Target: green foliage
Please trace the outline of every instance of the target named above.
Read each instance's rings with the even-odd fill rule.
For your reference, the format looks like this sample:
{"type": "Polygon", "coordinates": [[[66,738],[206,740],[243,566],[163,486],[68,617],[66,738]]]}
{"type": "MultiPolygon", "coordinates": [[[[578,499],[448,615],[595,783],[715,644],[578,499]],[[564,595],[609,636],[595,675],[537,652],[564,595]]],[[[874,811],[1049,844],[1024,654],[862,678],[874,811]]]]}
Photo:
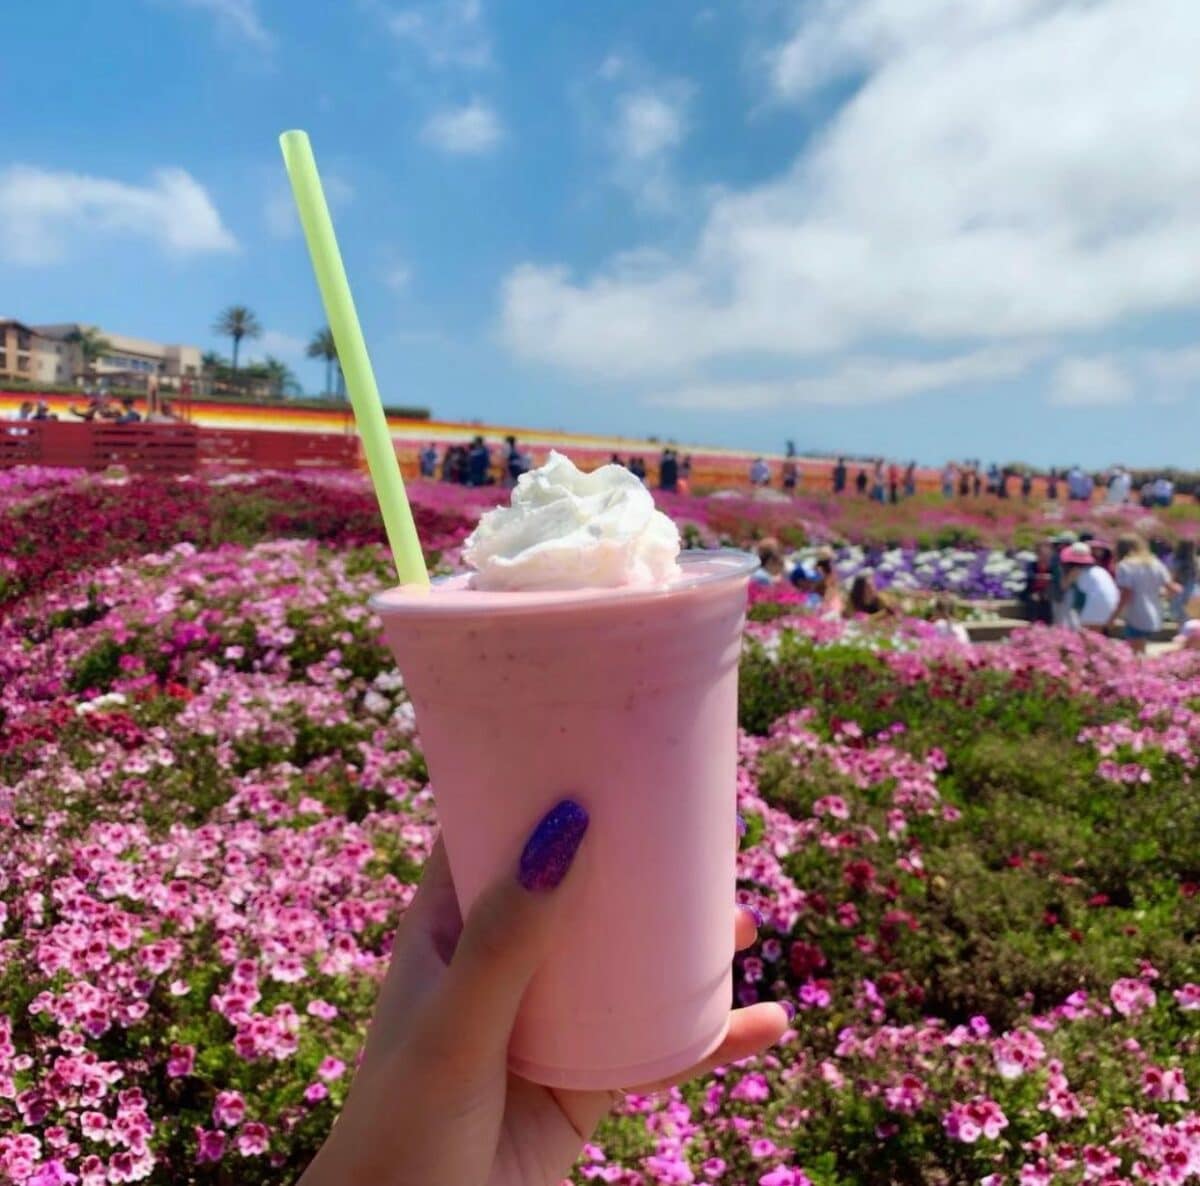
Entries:
{"type": "Polygon", "coordinates": [[[101,693],[108,690],[119,673],[120,661],[124,648],[110,637],[105,637],[86,653],[74,668],[68,681],[69,688],[76,693],[101,693]]]}
{"type": "MultiPolygon", "coordinates": [[[[921,1003],[910,1016],[933,1015],[958,1023],[982,1014],[996,1026],[1010,1026],[1030,1008],[1051,1008],[1078,988],[1100,993],[1146,958],[1173,984],[1200,976],[1200,899],[1179,889],[1200,880],[1200,799],[1181,770],[1153,752],[1137,754],[1151,781],[1131,786],[1098,778],[1096,753],[1076,740],[1082,728],[1133,713],[1132,706],[1105,705],[1046,675],[966,667],[929,671],[923,679],[902,679],[879,652],[859,643],[819,647],[785,632],[771,647],[749,643],[742,665],[741,712],[743,727],[764,734],[783,714],[809,708],[810,726],[829,738],[840,722],[855,721],[869,737],[898,721],[907,727],[891,743],[920,757],[936,746],[947,765],[939,781],[942,797],[963,812],[952,829],[931,821],[918,824],[924,873],[898,882],[892,904],[915,919],[889,957],[921,1003]]],[[[797,768],[787,750],[765,751],[758,763],[758,791],[768,804],[807,820],[817,799],[834,794],[866,811],[865,822],[883,837],[891,789],[887,780],[865,790],[819,757],[797,768]]],[[[787,872],[805,891],[836,901],[842,892],[840,864],[823,851],[806,846],[784,859],[787,872]]],[[[831,962],[826,972],[847,991],[858,978],[879,973],[879,952],[864,957],[847,933],[812,932],[831,962]]],[[[880,841],[881,868],[895,859],[895,849],[880,841]]],[[[852,1117],[839,1113],[843,1141],[852,1117]]]]}

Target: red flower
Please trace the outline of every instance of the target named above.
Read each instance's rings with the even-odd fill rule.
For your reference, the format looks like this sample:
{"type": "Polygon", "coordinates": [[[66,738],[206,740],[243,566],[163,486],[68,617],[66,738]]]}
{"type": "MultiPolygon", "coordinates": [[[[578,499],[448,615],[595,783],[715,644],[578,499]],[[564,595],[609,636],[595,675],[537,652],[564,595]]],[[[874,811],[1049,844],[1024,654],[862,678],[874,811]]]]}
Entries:
{"type": "Polygon", "coordinates": [[[792,945],[789,955],[790,968],[797,977],[807,979],[816,971],[827,966],[827,959],[820,947],[801,941],[797,941],[792,945]]]}
{"type": "Polygon", "coordinates": [[[843,872],[844,881],[854,892],[865,892],[873,886],[876,878],[876,872],[872,864],[866,860],[855,860],[847,863],[843,872]]]}

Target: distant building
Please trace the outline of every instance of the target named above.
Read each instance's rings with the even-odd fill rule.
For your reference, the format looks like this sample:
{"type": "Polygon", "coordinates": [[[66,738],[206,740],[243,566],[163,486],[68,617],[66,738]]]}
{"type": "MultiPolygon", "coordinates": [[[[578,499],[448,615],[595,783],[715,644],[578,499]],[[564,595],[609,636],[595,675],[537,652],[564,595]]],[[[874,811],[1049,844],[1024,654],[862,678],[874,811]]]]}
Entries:
{"type": "Polygon", "coordinates": [[[11,318],[0,318],[0,380],[16,380],[26,383],[54,383],[56,362],[54,347],[55,343],[24,323],[11,318]]]}
{"type": "Polygon", "coordinates": [[[185,383],[192,391],[201,392],[203,385],[201,354],[199,347],[177,344],[165,345],[75,323],[34,326],[32,333],[43,340],[52,359],[53,376],[40,375],[38,380],[68,385],[82,377],[105,381],[112,387],[146,389],[154,376],[165,386],[180,389],[185,383]],[[86,374],[79,346],[69,340],[76,333],[89,328],[110,343],[110,350],[98,360],[86,374]]]}

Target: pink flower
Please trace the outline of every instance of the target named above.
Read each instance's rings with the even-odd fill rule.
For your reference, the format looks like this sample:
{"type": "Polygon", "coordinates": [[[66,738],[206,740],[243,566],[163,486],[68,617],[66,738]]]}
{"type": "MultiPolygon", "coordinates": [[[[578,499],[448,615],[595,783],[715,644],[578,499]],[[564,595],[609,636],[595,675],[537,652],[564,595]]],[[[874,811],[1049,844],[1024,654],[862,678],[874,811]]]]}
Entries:
{"type": "Polygon", "coordinates": [[[840,796],[832,795],[816,799],[812,807],[813,814],[818,816],[827,815],[835,819],[844,820],[849,818],[849,809],[844,799],[840,796]]]}
{"type": "Polygon", "coordinates": [[[322,1083],[318,1083],[314,1082],[307,1087],[304,1094],[304,1098],[307,1102],[315,1104],[329,1097],[329,1093],[328,1088],[322,1083]]]}
{"type": "Polygon", "coordinates": [[[993,1045],[993,1058],[998,1071],[1004,1079],[1014,1079],[1034,1069],[1044,1060],[1046,1053],[1044,1046],[1038,1037],[1029,1030],[1018,1029],[996,1039],[993,1045]]]}
{"type": "Polygon", "coordinates": [[[766,1101],[770,1096],[770,1088],[764,1075],[756,1073],[751,1073],[744,1076],[730,1092],[730,1099],[753,1103],[760,1103],[766,1101]]]}
{"type": "Polygon", "coordinates": [[[1188,982],[1179,989],[1174,991],[1173,995],[1179,1008],[1184,1011],[1193,1011],[1200,1010],[1200,984],[1188,982]]]}
{"type": "Polygon", "coordinates": [[[917,1111],[925,1101],[926,1095],[925,1089],[920,1079],[913,1075],[904,1075],[898,1084],[888,1087],[884,1094],[886,1106],[892,1111],[907,1115],[911,1115],[917,1111]]]}
{"type": "Polygon", "coordinates": [[[1036,1163],[1026,1163],[1021,1167],[1018,1178],[1019,1186],[1050,1186],[1054,1179],[1054,1175],[1048,1163],[1043,1159],[1039,1159],[1036,1163]]]}
{"type": "Polygon", "coordinates": [[[1127,978],[1118,980],[1111,985],[1110,996],[1113,1006],[1120,1015],[1127,1017],[1137,1017],[1148,1009],[1153,1008],[1156,1002],[1156,995],[1151,987],[1141,980],[1127,978]]]}
{"type": "Polygon", "coordinates": [[[1093,1146],[1086,1146],[1081,1153],[1084,1166],[1083,1181],[1091,1181],[1103,1178],[1111,1174],[1120,1167],[1120,1157],[1109,1150],[1093,1146]]]}
{"type": "Polygon", "coordinates": [[[198,1147],[196,1159],[197,1163],[220,1162],[224,1155],[226,1144],[226,1135],[218,1131],[214,1131],[197,1128],[196,1133],[198,1147]]]}
{"type": "Polygon", "coordinates": [[[985,1097],[977,1097],[967,1104],[955,1103],[943,1117],[943,1125],[951,1138],[966,1143],[974,1143],[982,1137],[991,1140],[997,1139],[1002,1130],[1008,1126],[1007,1117],[995,1102],[985,1097]]]}
{"type": "Polygon", "coordinates": [[[217,1094],[212,1111],[214,1122],[219,1126],[231,1128],[241,1123],[245,1115],[245,1102],[241,1094],[235,1091],[222,1091],[217,1094]]]}
{"type": "Polygon", "coordinates": [[[331,1057],[326,1057],[318,1068],[317,1074],[323,1079],[331,1082],[339,1078],[345,1073],[346,1067],[345,1063],[338,1059],[331,1057]]]}
{"type": "Polygon", "coordinates": [[[269,1145],[269,1132],[266,1126],[257,1122],[249,1122],[242,1127],[235,1138],[235,1143],[239,1154],[245,1157],[258,1156],[267,1152],[269,1145]]]}
{"type": "Polygon", "coordinates": [[[811,1186],[811,1180],[801,1171],[781,1166],[758,1178],[758,1186],[811,1186]]]}
{"type": "Polygon", "coordinates": [[[51,1161],[44,1162],[32,1176],[26,1179],[25,1186],[69,1186],[79,1181],[78,1176],[69,1172],[60,1160],[56,1159],[51,1161]]]}
{"type": "Polygon", "coordinates": [[[170,1049],[170,1056],[167,1063],[167,1073],[170,1078],[177,1078],[191,1074],[194,1065],[195,1055],[195,1047],[173,1044],[170,1049]]]}
{"type": "Polygon", "coordinates": [[[1190,1099],[1183,1071],[1177,1068],[1164,1069],[1153,1065],[1148,1065],[1142,1071],[1142,1091],[1147,1098],[1164,1101],[1186,1102],[1190,1099]]]}

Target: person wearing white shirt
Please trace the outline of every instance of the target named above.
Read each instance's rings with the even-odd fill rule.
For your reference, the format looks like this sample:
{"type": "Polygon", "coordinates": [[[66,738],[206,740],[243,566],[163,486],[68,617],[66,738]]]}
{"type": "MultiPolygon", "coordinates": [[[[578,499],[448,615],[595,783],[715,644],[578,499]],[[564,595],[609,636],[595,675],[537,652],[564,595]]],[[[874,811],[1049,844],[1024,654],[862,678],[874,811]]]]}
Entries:
{"type": "Polygon", "coordinates": [[[1117,566],[1116,582],[1120,592],[1120,600],[1114,618],[1120,613],[1124,617],[1126,639],[1136,653],[1144,653],[1148,642],[1163,626],[1163,598],[1175,596],[1181,589],[1163,563],[1154,555],[1143,537],[1131,534],[1120,537],[1118,554],[1124,557],[1117,566]]]}
{"type": "Polygon", "coordinates": [[[1120,592],[1111,574],[1097,563],[1088,543],[1080,542],[1065,546],[1059,554],[1063,572],[1064,592],[1078,614],[1078,623],[1082,628],[1104,633],[1117,611],[1120,601],[1120,592]]]}

